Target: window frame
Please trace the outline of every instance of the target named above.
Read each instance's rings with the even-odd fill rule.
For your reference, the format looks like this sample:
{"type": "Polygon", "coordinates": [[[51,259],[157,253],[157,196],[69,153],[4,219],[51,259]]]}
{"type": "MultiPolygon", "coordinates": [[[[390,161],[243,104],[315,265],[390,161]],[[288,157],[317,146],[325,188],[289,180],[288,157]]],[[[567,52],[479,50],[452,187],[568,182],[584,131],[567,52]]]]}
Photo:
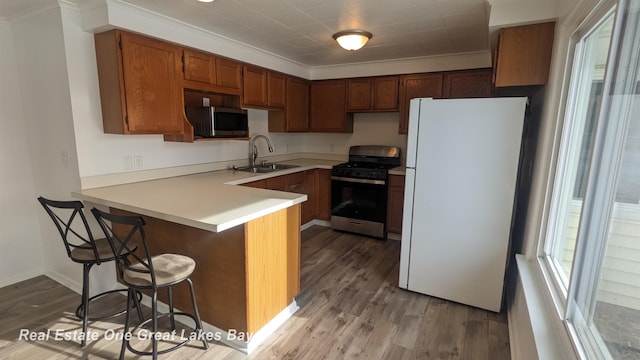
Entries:
{"type": "MultiPolygon", "coordinates": [[[[556,207],[557,198],[556,189],[565,186],[561,183],[576,180],[572,178],[567,180],[559,164],[567,158],[568,153],[567,149],[563,148],[570,134],[566,133],[566,122],[569,117],[575,115],[576,101],[576,92],[579,88],[579,82],[573,80],[583,64],[582,58],[578,63],[576,57],[581,55],[583,48],[582,40],[594,31],[605,19],[612,12],[616,12],[620,5],[620,1],[612,0],[605,0],[596,7],[590,13],[577,27],[569,39],[567,57],[564,68],[564,76],[559,109],[557,117],[556,137],[552,167],[549,173],[545,222],[541,228],[540,237],[537,248],[537,262],[542,271],[543,278],[550,294],[558,316],[562,321],[566,320],[568,305],[568,299],[572,296],[573,270],[576,265],[577,254],[580,241],[580,220],[572,264],[572,272],[567,280],[566,289],[561,279],[563,275],[558,273],[558,269],[547,254],[547,250],[550,233],[558,228],[559,222],[555,215],[562,212],[556,207]]],[[[603,107],[602,103],[593,127],[597,129],[603,107]]],[[[590,170],[591,166],[587,166],[587,187],[589,186],[590,170]]],[[[611,45],[607,57],[607,72],[609,71],[609,61],[611,54],[611,45]]],[[[581,215],[586,204],[584,199],[581,208],[581,215]]],[[[605,86],[608,73],[605,73],[603,84],[605,86]]],[[[589,165],[594,161],[591,155],[589,165]]],[[[606,89],[603,86],[603,94],[606,89]]],[[[611,41],[613,45],[613,34],[611,41]]]]}
{"type": "Polygon", "coordinates": [[[615,211],[627,211],[616,208],[617,181],[630,117],[623,115],[629,112],[630,94],[636,94],[628,91],[636,84],[625,80],[637,80],[640,67],[637,59],[640,54],[640,35],[637,30],[640,26],[640,12],[634,14],[634,18],[628,18],[627,11],[632,3],[637,11],[639,0],[608,0],[600,3],[576,29],[570,38],[559,107],[554,145],[554,156],[549,173],[545,198],[545,211],[537,246],[537,262],[559,317],[568,333],[577,354],[582,358],[596,358],[611,359],[608,349],[592,321],[597,301],[597,294],[608,241],[610,221],[615,211]],[[593,142],[590,158],[586,171],[586,182],[571,272],[566,290],[559,284],[557,270],[547,255],[550,237],[549,232],[557,228],[558,220],[552,216],[558,212],[555,189],[566,179],[557,179],[564,174],[560,170],[567,155],[565,136],[567,136],[565,123],[574,110],[577,85],[573,78],[583,64],[574,61],[584,51],[580,42],[612,14],[614,19],[603,82],[601,103],[595,119],[593,142]],[[628,24],[629,19],[634,20],[633,32],[623,33],[622,28],[628,24]],[[630,35],[632,47],[623,49],[626,44],[630,35]],[[615,86],[624,85],[622,91],[615,86]]]}

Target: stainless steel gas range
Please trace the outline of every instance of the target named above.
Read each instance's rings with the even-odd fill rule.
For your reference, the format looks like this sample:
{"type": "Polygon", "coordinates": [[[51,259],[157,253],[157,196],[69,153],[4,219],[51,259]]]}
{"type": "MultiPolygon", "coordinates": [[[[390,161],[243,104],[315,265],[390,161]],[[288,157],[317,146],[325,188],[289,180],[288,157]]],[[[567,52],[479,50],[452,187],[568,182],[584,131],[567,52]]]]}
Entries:
{"type": "Polygon", "coordinates": [[[349,162],[334,166],[332,170],[331,183],[331,225],[334,229],[362,234],[380,238],[386,238],[386,223],[388,179],[388,170],[401,165],[400,148],[391,146],[365,145],[349,147],[349,162]]]}

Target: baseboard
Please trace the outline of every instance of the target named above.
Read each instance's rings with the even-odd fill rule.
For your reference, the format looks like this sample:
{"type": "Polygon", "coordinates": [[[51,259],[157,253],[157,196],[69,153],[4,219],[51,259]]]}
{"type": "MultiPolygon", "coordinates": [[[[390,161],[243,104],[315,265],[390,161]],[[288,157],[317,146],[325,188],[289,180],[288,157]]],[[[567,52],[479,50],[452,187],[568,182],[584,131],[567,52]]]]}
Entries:
{"type": "Polygon", "coordinates": [[[393,233],[387,233],[387,239],[392,240],[401,241],[401,234],[393,233]]]}
{"type": "Polygon", "coordinates": [[[0,282],[0,288],[24,281],[41,275],[45,275],[43,269],[37,269],[28,272],[12,276],[13,277],[2,279],[0,282]]]}
{"type": "MultiPolygon", "coordinates": [[[[295,299],[290,304],[259,330],[253,334],[249,334],[238,332],[232,333],[221,329],[202,320],[204,331],[212,334],[211,338],[246,354],[250,354],[253,351],[260,345],[294,314],[299,308],[295,299]],[[240,339],[245,337],[247,341],[240,339]]],[[[189,326],[193,326],[193,319],[183,316],[176,316],[175,320],[189,326]]],[[[159,313],[168,313],[169,309],[168,305],[159,301],[157,303],[159,313]]],[[[151,309],[151,298],[143,293],[143,297],[141,303],[151,309]]],[[[174,307],[174,311],[179,312],[180,310],[174,307]]]]}
{"type": "Polygon", "coordinates": [[[315,225],[326,227],[331,227],[331,225],[329,221],[322,220],[318,219],[315,219],[301,225],[300,230],[303,231],[315,225]]]}
{"type": "Polygon", "coordinates": [[[68,288],[78,294],[82,294],[82,284],[58,272],[54,271],[47,271],[44,275],[50,278],[68,288]]]}

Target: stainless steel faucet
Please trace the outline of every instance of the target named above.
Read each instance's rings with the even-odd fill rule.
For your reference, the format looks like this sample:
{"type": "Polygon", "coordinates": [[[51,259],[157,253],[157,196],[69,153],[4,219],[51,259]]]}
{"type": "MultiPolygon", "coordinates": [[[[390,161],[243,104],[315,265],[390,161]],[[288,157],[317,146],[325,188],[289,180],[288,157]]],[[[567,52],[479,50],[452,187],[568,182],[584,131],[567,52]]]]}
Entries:
{"type": "Polygon", "coordinates": [[[269,153],[273,152],[273,148],[270,142],[269,138],[263,135],[259,134],[252,137],[249,144],[249,166],[251,167],[255,167],[255,162],[258,156],[258,152],[256,144],[255,146],[255,141],[259,138],[263,138],[266,142],[268,146],[269,153]]]}

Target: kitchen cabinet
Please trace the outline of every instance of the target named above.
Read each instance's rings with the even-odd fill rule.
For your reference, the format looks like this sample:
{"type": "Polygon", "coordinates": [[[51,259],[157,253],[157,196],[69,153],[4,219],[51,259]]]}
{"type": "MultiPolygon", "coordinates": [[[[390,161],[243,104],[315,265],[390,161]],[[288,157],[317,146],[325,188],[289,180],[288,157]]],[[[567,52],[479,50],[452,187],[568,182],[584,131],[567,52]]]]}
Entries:
{"type": "Polygon", "coordinates": [[[310,131],[317,132],[340,132],[349,133],[353,132],[353,114],[346,111],[346,80],[341,79],[337,80],[328,80],[312,81],[310,88],[310,131]]]}
{"type": "Polygon", "coordinates": [[[272,190],[284,191],[288,191],[288,186],[287,175],[284,175],[280,176],[273,177],[266,179],[266,188],[272,190]]]}
{"type": "Polygon", "coordinates": [[[405,176],[399,175],[389,175],[389,181],[387,201],[387,231],[392,233],[401,234],[402,230],[403,203],[404,199],[405,176]]]}
{"type": "Polygon", "coordinates": [[[317,198],[316,207],[316,218],[326,221],[330,221],[331,217],[331,169],[316,169],[316,185],[317,193],[316,200],[317,198]]]}
{"type": "Polygon", "coordinates": [[[284,110],[270,110],[268,116],[268,128],[269,132],[303,132],[308,130],[309,126],[309,81],[297,77],[286,76],[286,80],[285,103],[284,110]]]}
{"type": "Polygon", "coordinates": [[[183,110],[182,89],[180,76],[182,63],[181,59],[182,49],[172,44],[118,30],[94,34],[104,132],[115,134],[179,134],[183,132],[183,110]]]}
{"type": "Polygon", "coordinates": [[[267,106],[271,108],[284,108],[286,104],[286,75],[269,71],[267,75],[267,106]]]}
{"type": "Polygon", "coordinates": [[[504,28],[500,30],[494,65],[496,87],[539,85],[545,85],[548,80],[555,26],[554,22],[543,23],[504,28]]]}
{"type": "Polygon", "coordinates": [[[442,73],[427,73],[423,74],[418,74],[404,75],[400,77],[399,122],[399,134],[406,134],[408,130],[409,110],[410,100],[414,98],[421,98],[425,97],[442,98],[444,77],[442,73]]]}
{"type": "Polygon", "coordinates": [[[284,108],[285,104],[285,96],[286,88],[285,75],[273,72],[266,69],[250,65],[244,65],[243,74],[243,90],[242,103],[244,107],[273,108],[284,108]]]}
{"type": "Polygon", "coordinates": [[[184,87],[189,89],[200,90],[224,94],[236,95],[240,95],[242,90],[242,64],[233,60],[219,57],[203,52],[190,49],[183,49],[184,75],[184,87]]]}
{"type": "Polygon", "coordinates": [[[492,68],[487,69],[465,70],[448,72],[444,73],[443,98],[477,98],[492,97],[492,68]]]}
{"type": "Polygon", "coordinates": [[[308,170],[285,175],[277,176],[265,179],[242,184],[244,186],[297,193],[306,194],[309,198],[301,205],[301,223],[303,224],[313,220],[316,216],[317,211],[316,170],[308,170]]]}
{"type": "Polygon", "coordinates": [[[398,107],[398,94],[399,88],[398,81],[398,76],[386,76],[382,77],[360,78],[347,79],[347,111],[357,112],[378,111],[397,111],[398,107]]]}
{"type": "Polygon", "coordinates": [[[258,180],[256,181],[250,182],[242,184],[244,186],[256,188],[260,188],[265,189],[267,188],[266,180],[258,180]]]}
{"type": "Polygon", "coordinates": [[[303,203],[302,210],[302,219],[301,223],[306,223],[313,220],[317,217],[316,211],[317,207],[316,203],[318,202],[317,185],[317,170],[309,170],[305,171],[304,188],[304,192],[308,197],[307,201],[303,203]]]}
{"type": "Polygon", "coordinates": [[[267,106],[267,70],[254,66],[244,65],[243,70],[243,89],[242,100],[243,106],[256,106],[263,107],[267,106]]]}
{"type": "Polygon", "coordinates": [[[299,172],[287,175],[287,187],[285,191],[306,194],[309,198],[302,204],[301,217],[301,223],[304,224],[314,219],[315,217],[315,188],[314,190],[315,182],[314,176],[315,170],[311,170],[309,171],[299,172]]]}

